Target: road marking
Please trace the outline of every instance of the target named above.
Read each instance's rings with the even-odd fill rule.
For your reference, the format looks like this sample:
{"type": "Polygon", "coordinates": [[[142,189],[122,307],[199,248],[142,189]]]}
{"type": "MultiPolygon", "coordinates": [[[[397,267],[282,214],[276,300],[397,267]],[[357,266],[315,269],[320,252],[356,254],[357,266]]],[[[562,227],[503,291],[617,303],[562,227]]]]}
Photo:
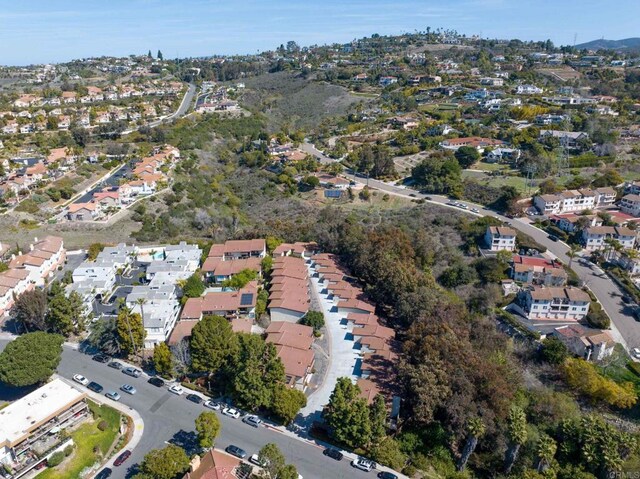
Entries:
{"type": "Polygon", "coordinates": [[[152,405],[149,409],[150,412],[154,413],[166,402],[167,402],[171,395],[167,393],[152,405]]]}

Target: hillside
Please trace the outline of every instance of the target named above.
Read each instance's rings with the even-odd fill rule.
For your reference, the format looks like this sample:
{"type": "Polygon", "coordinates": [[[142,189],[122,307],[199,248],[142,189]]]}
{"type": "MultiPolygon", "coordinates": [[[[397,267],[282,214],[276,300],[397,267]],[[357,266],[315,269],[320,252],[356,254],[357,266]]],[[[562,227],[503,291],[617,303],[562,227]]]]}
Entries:
{"type": "Polygon", "coordinates": [[[610,50],[640,50],[640,36],[631,38],[616,40],[599,39],[576,45],[576,48],[580,49],[595,50],[603,49],[610,50]]]}

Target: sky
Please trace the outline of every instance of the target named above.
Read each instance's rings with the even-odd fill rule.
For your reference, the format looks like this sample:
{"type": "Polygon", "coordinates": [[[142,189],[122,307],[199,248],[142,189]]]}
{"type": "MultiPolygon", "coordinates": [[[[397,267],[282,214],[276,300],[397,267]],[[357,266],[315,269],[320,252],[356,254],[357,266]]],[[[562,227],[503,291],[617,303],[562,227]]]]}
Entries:
{"type": "Polygon", "coordinates": [[[426,30],[426,27],[454,29],[468,35],[480,35],[484,38],[518,38],[524,40],[551,40],[557,45],[573,44],[575,34],[579,43],[599,38],[618,39],[639,36],[640,0],[316,0],[72,0],[0,0],[0,65],[20,65],[68,61],[72,59],[106,55],[123,56],[161,50],[166,58],[252,53],[272,49],[290,40],[305,45],[345,42],[375,33],[383,35],[426,30]]]}

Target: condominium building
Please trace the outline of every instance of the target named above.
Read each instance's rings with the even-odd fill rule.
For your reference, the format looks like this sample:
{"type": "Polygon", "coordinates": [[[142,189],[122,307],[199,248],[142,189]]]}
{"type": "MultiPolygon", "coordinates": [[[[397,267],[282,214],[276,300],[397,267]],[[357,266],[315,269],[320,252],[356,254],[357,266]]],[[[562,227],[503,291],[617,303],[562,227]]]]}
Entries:
{"type": "Polygon", "coordinates": [[[517,233],[513,228],[500,226],[491,226],[487,228],[485,235],[485,242],[490,251],[500,251],[504,250],[509,251],[513,251],[516,246],[516,239],[517,233]]]}
{"type": "Polygon", "coordinates": [[[519,301],[528,319],[539,319],[573,321],[578,321],[584,318],[588,314],[590,302],[590,296],[584,291],[574,287],[554,287],[532,286],[522,291],[519,295],[519,301]]]}

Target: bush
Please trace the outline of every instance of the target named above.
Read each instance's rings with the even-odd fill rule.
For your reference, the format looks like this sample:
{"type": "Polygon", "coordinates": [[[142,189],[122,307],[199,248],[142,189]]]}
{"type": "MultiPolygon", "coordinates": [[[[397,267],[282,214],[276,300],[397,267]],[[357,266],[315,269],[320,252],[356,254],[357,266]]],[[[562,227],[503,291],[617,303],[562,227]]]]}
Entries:
{"type": "Polygon", "coordinates": [[[600,309],[592,310],[587,314],[586,319],[589,325],[595,328],[600,329],[610,329],[610,319],[604,311],[600,309]]]}
{"type": "Polygon", "coordinates": [[[61,451],[59,451],[55,453],[47,460],[48,467],[54,467],[60,464],[65,458],[65,453],[61,451]]]}
{"type": "Polygon", "coordinates": [[[632,371],[632,372],[638,376],[640,376],[640,363],[637,363],[632,361],[627,364],[627,368],[632,371]]]}
{"type": "Polygon", "coordinates": [[[64,452],[65,457],[67,457],[71,455],[73,452],[74,448],[75,447],[71,444],[66,447],[65,448],[63,452],[64,452]]]}
{"type": "Polygon", "coordinates": [[[108,425],[108,423],[104,420],[103,420],[99,422],[97,427],[100,431],[104,431],[107,429],[108,425]]]}

